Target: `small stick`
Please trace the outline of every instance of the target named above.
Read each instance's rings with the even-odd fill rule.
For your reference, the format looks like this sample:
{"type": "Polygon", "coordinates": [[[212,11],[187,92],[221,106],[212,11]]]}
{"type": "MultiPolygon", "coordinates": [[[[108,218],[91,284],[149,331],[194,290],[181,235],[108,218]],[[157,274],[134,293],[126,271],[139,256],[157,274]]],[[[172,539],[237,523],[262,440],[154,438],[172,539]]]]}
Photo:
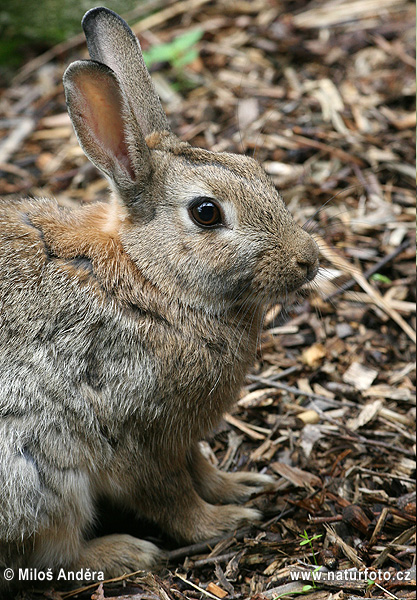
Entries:
{"type": "MultiPolygon", "coordinates": [[[[320,400],[325,402],[329,404],[334,404],[340,406],[340,402],[336,402],[332,399],[315,393],[302,390],[296,387],[291,386],[281,383],[277,383],[276,381],[254,375],[247,375],[248,379],[261,383],[267,386],[286,391],[293,394],[305,396],[316,400],[320,400]]],[[[356,404],[352,402],[346,401],[346,403],[352,406],[356,406],[356,404]]]]}
{"type": "Polygon", "coordinates": [[[236,555],[236,552],[231,552],[225,554],[216,556],[208,557],[207,558],[194,561],[190,561],[193,563],[190,566],[193,568],[197,568],[215,563],[224,562],[228,561],[236,555]]]}
{"type": "MultiPolygon", "coordinates": [[[[395,451],[410,457],[415,457],[414,452],[408,450],[391,444],[375,440],[371,440],[359,435],[352,437],[354,432],[350,432],[352,435],[341,435],[337,433],[327,429],[326,434],[328,435],[332,435],[339,438],[341,440],[349,441],[355,443],[360,443],[364,445],[373,446],[383,448],[390,452],[395,451]]],[[[343,429],[344,429],[340,423],[338,425],[343,429]]]]}
{"type": "MultiPolygon", "coordinates": [[[[275,382],[284,378],[300,370],[300,365],[296,365],[286,369],[279,373],[272,376],[268,381],[273,381],[275,382]]],[[[255,382],[245,387],[246,390],[250,392],[262,387],[264,384],[260,382],[255,382]]],[[[253,375],[252,380],[254,376],[253,375]]]]}
{"type": "Polygon", "coordinates": [[[144,576],[144,570],[141,570],[133,572],[124,574],[124,575],[114,578],[108,579],[101,581],[97,581],[91,584],[66,592],[62,593],[62,598],[66,599],[79,594],[87,591],[92,590],[101,584],[104,584],[120,582],[133,577],[140,575],[144,576]]]}
{"type": "Polygon", "coordinates": [[[360,270],[355,267],[344,258],[333,250],[324,239],[315,234],[315,239],[318,243],[321,254],[333,264],[347,273],[351,274],[356,281],[369,296],[377,306],[381,309],[398,324],[412,341],[416,343],[416,333],[413,329],[398,312],[393,309],[379,291],[370,285],[360,270]]]}
{"type": "MultiPolygon", "coordinates": [[[[411,241],[408,237],[407,239],[403,241],[401,245],[384,257],[373,266],[364,272],[363,276],[367,279],[377,272],[388,263],[394,259],[410,245],[411,241]]],[[[356,280],[352,278],[344,284],[343,284],[336,290],[324,298],[324,301],[328,301],[332,299],[336,296],[352,288],[356,284],[356,280]]]]}
{"type": "Polygon", "coordinates": [[[297,134],[293,134],[290,138],[291,140],[296,142],[301,146],[311,147],[325,152],[340,159],[345,162],[354,164],[362,167],[366,165],[363,160],[340,149],[318,141],[297,134]]]}
{"type": "Polygon", "coordinates": [[[9,159],[20,146],[20,145],[27,136],[31,134],[36,124],[35,120],[29,117],[25,117],[20,119],[17,125],[10,133],[7,137],[3,139],[0,145],[0,163],[6,163],[9,159]]]}
{"type": "Polygon", "coordinates": [[[181,580],[205,595],[210,598],[215,599],[213,600],[218,600],[218,596],[215,596],[209,592],[208,592],[199,586],[189,580],[184,576],[176,572],[175,575],[177,577],[181,580]]]}
{"type": "Polygon", "coordinates": [[[343,521],[343,519],[342,515],[334,515],[336,516],[322,517],[311,517],[310,516],[309,521],[315,524],[330,523],[336,522],[343,521]]]}
{"type": "Polygon", "coordinates": [[[193,544],[185,547],[179,548],[175,550],[167,552],[166,556],[169,562],[174,562],[187,557],[203,553],[211,549],[220,542],[229,539],[233,539],[237,541],[241,540],[246,536],[247,536],[250,530],[246,528],[232,536],[229,534],[193,544]]]}
{"type": "Polygon", "coordinates": [[[384,507],[380,515],[376,524],[370,540],[369,543],[369,547],[372,548],[372,547],[375,543],[377,538],[385,523],[386,519],[390,512],[390,510],[388,507],[384,507]]]}

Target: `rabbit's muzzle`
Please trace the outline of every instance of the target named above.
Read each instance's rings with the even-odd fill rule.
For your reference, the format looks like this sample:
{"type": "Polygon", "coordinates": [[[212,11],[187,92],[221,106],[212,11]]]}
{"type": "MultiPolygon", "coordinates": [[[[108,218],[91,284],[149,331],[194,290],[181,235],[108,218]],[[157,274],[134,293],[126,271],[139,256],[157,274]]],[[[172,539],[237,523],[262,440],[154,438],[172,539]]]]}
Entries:
{"type": "Polygon", "coordinates": [[[302,280],[301,286],[302,285],[314,279],[317,274],[319,267],[319,252],[317,244],[311,236],[303,230],[300,231],[304,234],[304,238],[303,243],[296,247],[294,256],[293,258],[294,268],[297,272],[298,277],[302,280]]]}
{"type": "Polygon", "coordinates": [[[295,291],[315,278],[319,268],[319,252],[317,244],[309,234],[302,229],[298,227],[287,234],[284,239],[277,239],[261,256],[253,282],[253,290],[258,298],[263,297],[267,303],[274,302],[287,298],[288,294],[295,291]]]}

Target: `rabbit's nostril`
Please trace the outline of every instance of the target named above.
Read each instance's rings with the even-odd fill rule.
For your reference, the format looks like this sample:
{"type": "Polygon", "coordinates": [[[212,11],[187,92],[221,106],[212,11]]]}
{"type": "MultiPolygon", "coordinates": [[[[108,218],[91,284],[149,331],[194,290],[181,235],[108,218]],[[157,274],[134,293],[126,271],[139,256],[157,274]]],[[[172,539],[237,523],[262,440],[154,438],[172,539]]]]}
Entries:
{"type": "Polygon", "coordinates": [[[297,264],[298,268],[303,271],[303,273],[307,280],[310,281],[316,276],[318,269],[318,260],[316,256],[311,256],[313,257],[297,258],[297,264]]]}

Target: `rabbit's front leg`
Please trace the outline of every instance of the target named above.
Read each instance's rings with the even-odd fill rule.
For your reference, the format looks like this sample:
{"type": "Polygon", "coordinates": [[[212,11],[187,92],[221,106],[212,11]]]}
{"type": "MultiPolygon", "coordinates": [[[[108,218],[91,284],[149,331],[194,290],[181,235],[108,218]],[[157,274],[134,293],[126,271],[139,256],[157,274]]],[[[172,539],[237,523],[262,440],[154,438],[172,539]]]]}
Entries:
{"type": "Polygon", "coordinates": [[[258,521],[262,514],[255,509],[228,504],[219,506],[206,502],[196,491],[185,460],[184,461],[168,464],[162,470],[160,462],[155,469],[152,484],[145,489],[141,486],[141,490],[134,500],[138,514],[151,519],[159,524],[163,530],[180,543],[191,543],[220,536],[229,531],[235,530],[244,523],[258,521]]]}
{"type": "Polygon", "coordinates": [[[220,471],[207,460],[203,455],[197,443],[190,452],[188,459],[188,467],[197,493],[205,500],[212,503],[224,503],[243,502],[249,499],[253,494],[273,488],[274,480],[271,476],[263,474],[248,472],[235,472],[231,473],[220,471]]]}

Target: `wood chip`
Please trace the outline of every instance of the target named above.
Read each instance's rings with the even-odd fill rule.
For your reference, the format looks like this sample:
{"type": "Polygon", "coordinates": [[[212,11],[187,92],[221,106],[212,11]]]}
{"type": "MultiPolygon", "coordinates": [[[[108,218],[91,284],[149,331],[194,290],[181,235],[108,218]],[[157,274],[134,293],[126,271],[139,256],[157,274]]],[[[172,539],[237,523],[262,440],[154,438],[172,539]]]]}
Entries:
{"type": "Polygon", "coordinates": [[[254,440],[265,440],[266,435],[255,430],[253,426],[244,422],[229,414],[224,416],[224,420],[238,429],[244,433],[250,438],[254,440]]]}
{"type": "Polygon", "coordinates": [[[379,413],[381,409],[382,405],[382,400],[377,400],[373,402],[364,405],[357,417],[348,420],[347,426],[350,430],[355,431],[361,427],[367,424],[375,418],[379,413]]]}
{"type": "Polygon", "coordinates": [[[227,592],[213,582],[210,582],[207,586],[207,591],[213,594],[218,598],[225,598],[228,594],[228,592],[227,592]]]}
{"type": "Polygon", "coordinates": [[[309,367],[315,368],[319,365],[322,360],[326,355],[326,349],[324,345],[320,343],[318,343],[303,351],[302,355],[302,359],[309,367]]]}
{"type": "Polygon", "coordinates": [[[321,482],[320,478],[308,472],[302,470],[297,467],[292,467],[284,463],[274,462],[270,466],[277,474],[291,482],[291,483],[297,487],[305,487],[303,486],[314,487],[321,486],[321,482]]]}
{"type": "Polygon", "coordinates": [[[320,417],[316,411],[312,410],[308,410],[298,414],[297,417],[302,420],[305,424],[315,424],[319,422],[320,421],[320,417]]]}
{"type": "Polygon", "coordinates": [[[350,384],[358,390],[363,391],[369,389],[378,374],[377,370],[366,367],[358,362],[353,362],[343,375],[343,382],[350,384]]]}

